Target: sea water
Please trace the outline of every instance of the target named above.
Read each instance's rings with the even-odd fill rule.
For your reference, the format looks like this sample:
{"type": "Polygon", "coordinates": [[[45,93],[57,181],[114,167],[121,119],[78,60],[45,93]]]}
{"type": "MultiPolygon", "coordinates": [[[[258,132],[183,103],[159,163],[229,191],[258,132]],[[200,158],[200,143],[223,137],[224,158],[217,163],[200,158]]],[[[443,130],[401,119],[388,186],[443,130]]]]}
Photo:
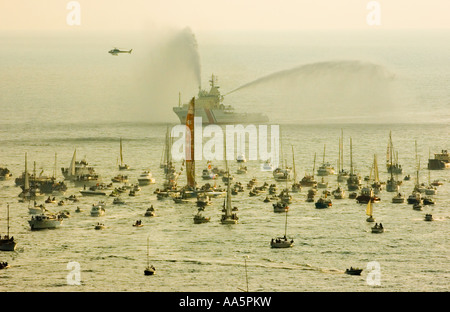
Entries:
{"type": "MultiPolygon", "coordinates": [[[[345,58],[384,66],[387,72],[407,78],[407,93],[400,97],[408,102],[407,110],[402,106],[393,113],[385,108],[376,116],[359,111],[357,119],[353,110],[341,105],[332,114],[315,108],[312,88],[306,90],[310,107],[293,106],[292,97],[284,98],[283,80],[266,82],[264,89],[254,85],[226,95],[224,100],[239,110],[264,112],[270,117],[270,124],[280,124],[283,157],[291,167],[293,158],[298,179],[313,172],[316,153],[315,170],[325,160],[337,167],[341,130],[344,137],[344,169],[350,169],[350,137],[354,170],[363,177],[368,176],[376,153],[381,182],[390,178],[385,166],[386,150],[390,131],[403,171],[398,180],[410,173],[412,180],[402,182],[401,192],[408,196],[413,190],[419,161],[419,183],[437,180],[444,182],[434,197],[436,204],[417,211],[407,204],[391,204],[394,193],[382,192],[380,202],[374,204],[374,218],[386,228],[384,233],[372,235],[365,213],[366,206],[353,199],[332,200],[334,205],[327,209],[315,209],[314,203],[306,202],[307,187],[294,194],[288,214],[287,235],[296,243],[291,249],[270,249],[270,239],[284,234],[286,215],[273,212],[272,203],[263,203],[267,193],[250,198],[248,190],[233,196],[233,205],[238,207],[239,224],[223,226],[220,221],[223,198],[214,198],[203,214],[211,217],[211,223],[194,224],[193,217],[197,210],[195,203],[177,204],[171,200],[158,200],[153,192],[162,186],[165,174],[159,166],[164,147],[166,129],[179,122],[170,107],[178,105],[178,94],[160,96],[165,105],[145,100],[143,86],[152,82],[139,80],[145,75],[137,60],[146,59],[135,47],[146,46],[142,41],[133,40],[133,54],[114,56],[108,54],[111,37],[69,38],[59,35],[40,37],[27,35],[13,36],[3,34],[1,38],[1,82],[0,164],[13,172],[13,178],[0,183],[0,234],[6,234],[6,206],[10,205],[10,233],[18,242],[16,252],[0,252],[0,261],[6,261],[12,266],[0,272],[0,289],[4,291],[154,291],[173,292],[235,291],[246,288],[246,272],[250,291],[447,291],[449,284],[449,211],[450,197],[449,170],[427,171],[426,166],[429,155],[449,148],[449,116],[448,61],[441,50],[422,45],[406,36],[408,44],[386,47],[382,42],[363,47],[350,40],[344,43],[324,41],[315,46],[297,38],[297,43],[290,41],[230,43],[230,38],[207,42],[208,37],[197,36],[202,68],[202,88],[208,89],[208,77],[212,72],[218,75],[223,94],[267,75],[306,64],[320,64],[345,58]],[[28,204],[18,202],[20,190],[13,182],[24,170],[25,152],[28,159],[28,170],[54,175],[56,153],[56,178],[62,180],[61,167],[68,167],[75,149],[78,160],[85,158],[108,184],[117,173],[128,174],[131,183],[137,183],[137,178],[143,170],[150,170],[157,182],[145,187],[134,197],[123,194],[126,205],[112,205],[112,197],[82,197],[79,192],[82,187],[67,182],[69,187],[62,199],[73,194],[81,199],[77,204],[66,201],[66,205],[44,204],[51,212],[69,209],[71,217],[64,220],[62,228],[52,230],[30,231],[28,204]],[[106,214],[101,217],[90,217],[90,207],[100,200],[107,201],[106,214]],[[123,138],[123,160],[132,168],[128,171],[118,171],[119,138],[123,138]],[[143,271],[147,264],[147,238],[149,242],[148,261],[158,269],[155,276],[144,276],[143,271]],[[361,277],[343,274],[349,266],[363,268],[361,277]],[[156,217],[143,217],[150,204],[156,209],[156,217]],[[97,221],[106,224],[105,230],[94,230],[97,221]],[[425,213],[432,213],[435,221],[423,221],[425,213]],[[297,118],[303,108],[308,111],[307,118],[297,118]],[[143,220],[144,227],[133,227],[135,220],[143,220]]],[[[259,185],[277,183],[279,192],[286,184],[274,180],[271,172],[260,171],[261,161],[247,161],[248,174],[236,175],[239,163],[229,160],[230,173],[245,186],[254,177],[259,185]]],[[[222,180],[201,180],[201,170],[207,168],[206,159],[196,161],[198,184],[213,183],[224,188],[222,180]]],[[[335,80],[334,72],[326,70],[327,79],[318,78],[322,88],[335,80]]],[[[334,175],[325,177],[330,192],[338,186],[334,175]]],[[[185,186],[186,178],[183,170],[178,185],[185,186]]],[[[214,161],[214,165],[225,169],[224,161],[214,161]]],[[[189,94],[182,94],[183,100],[196,95],[194,90],[189,94]]],[[[429,38],[435,48],[444,43],[429,38]]],[[[374,111],[369,104],[364,109],[374,111]]],[[[364,76],[369,67],[363,67],[364,76]]]]}

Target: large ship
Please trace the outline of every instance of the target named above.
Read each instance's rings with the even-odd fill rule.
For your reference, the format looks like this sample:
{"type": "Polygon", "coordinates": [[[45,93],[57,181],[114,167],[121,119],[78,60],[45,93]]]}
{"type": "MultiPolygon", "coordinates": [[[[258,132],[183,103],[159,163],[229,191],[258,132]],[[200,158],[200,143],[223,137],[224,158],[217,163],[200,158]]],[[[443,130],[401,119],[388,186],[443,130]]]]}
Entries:
{"type": "Polygon", "coordinates": [[[447,150],[442,150],[442,152],[440,153],[435,153],[434,156],[436,158],[432,159],[430,158],[428,161],[428,169],[431,170],[435,170],[446,169],[450,168],[450,155],[447,150]]]}
{"type": "MultiPolygon", "coordinates": [[[[205,90],[199,89],[198,97],[195,100],[195,117],[202,117],[202,124],[206,125],[211,124],[235,124],[266,123],[270,122],[267,116],[261,113],[237,113],[232,106],[223,104],[223,97],[220,93],[217,83],[217,76],[212,75],[210,80],[211,88],[209,92],[205,90]]],[[[185,104],[181,105],[181,101],[177,107],[173,107],[173,111],[176,113],[180,120],[180,123],[185,123],[188,111],[189,105],[185,104]]]]}

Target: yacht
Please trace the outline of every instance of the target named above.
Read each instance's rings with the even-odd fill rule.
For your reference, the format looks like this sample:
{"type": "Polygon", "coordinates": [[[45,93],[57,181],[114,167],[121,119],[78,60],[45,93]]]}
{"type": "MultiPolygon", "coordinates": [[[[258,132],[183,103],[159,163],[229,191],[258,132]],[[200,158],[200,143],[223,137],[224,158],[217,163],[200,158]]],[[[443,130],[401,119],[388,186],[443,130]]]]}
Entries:
{"type": "Polygon", "coordinates": [[[103,216],[105,212],[105,203],[101,201],[96,204],[93,204],[90,213],[90,215],[94,217],[103,216]]]}
{"type": "Polygon", "coordinates": [[[405,196],[399,192],[397,195],[392,198],[392,203],[404,203],[405,201],[405,196]]]}
{"type": "Polygon", "coordinates": [[[31,220],[28,221],[31,228],[31,230],[48,229],[52,229],[59,228],[63,222],[63,218],[61,216],[57,215],[49,215],[41,214],[43,215],[32,216],[31,220]]]}
{"type": "Polygon", "coordinates": [[[152,176],[151,172],[149,171],[143,171],[139,177],[138,178],[139,185],[147,185],[155,183],[155,179],[152,176]]]}

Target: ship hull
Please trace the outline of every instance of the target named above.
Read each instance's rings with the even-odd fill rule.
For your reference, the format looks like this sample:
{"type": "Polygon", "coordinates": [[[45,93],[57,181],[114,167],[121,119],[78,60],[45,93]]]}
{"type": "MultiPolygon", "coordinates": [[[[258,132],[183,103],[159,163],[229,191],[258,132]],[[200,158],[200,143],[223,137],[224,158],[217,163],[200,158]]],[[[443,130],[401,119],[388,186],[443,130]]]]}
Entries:
{"type": "MultiPolygon", "coordinates": [[[[263,114],[255,113],[241,113],[227,112],[221,109],[195,108],[195,117],[201,117],[203,125],[216,124],[220,125],[223,124],[241,124],[268,123],[269,121],[268,117],[263,114]]],[[[185,123],[187,115],[187,109],[180,107],[174,107],[173,110],[177,115],[181,123],[185,123]]]]}

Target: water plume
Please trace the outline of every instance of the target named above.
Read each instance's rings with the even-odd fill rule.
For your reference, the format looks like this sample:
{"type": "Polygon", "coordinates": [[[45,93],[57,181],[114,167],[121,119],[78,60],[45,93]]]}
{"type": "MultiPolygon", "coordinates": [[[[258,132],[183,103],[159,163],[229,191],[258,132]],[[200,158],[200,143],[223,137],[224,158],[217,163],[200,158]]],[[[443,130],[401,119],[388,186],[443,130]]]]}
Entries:
{"type": "Polygon", "coordinates": [[[304,121],[308,120],[316,122],[322,120],[368,120],[381,117],[382,114],[391,114],[394,109],[398,108],[397,95],[396,76],[385,67],[374,63],[350,60],[342,61],[327,61],[302,65],[294,68],[273,73],[245,84],[233,90],[227,94],[229,98],[238,90],[240,95],[246,92],[257,94],[262,111],[273,111],[271,120],[282,121],[304,121]],[[270,105],[276,105],[278,109],[271,109],[270,105]]]}
{"type": "MultiPolygon", "coordinates": [[[[161,31],[146,39],[152,42],[150,46],[146,48],[138,63],[138,80],[140,99],[142,103],[139,107],[141,117],[147,120],[158,121],[176,120],[171,108],[178,105],[179,93],[187,98],[196,93],[201,82],[201,73],[200,58],[196,39],[190,28],[185,28],[181,30],[169,30],[161,31]]],[[[183,101],[187,99],[182,98],[183,101]]]]}

